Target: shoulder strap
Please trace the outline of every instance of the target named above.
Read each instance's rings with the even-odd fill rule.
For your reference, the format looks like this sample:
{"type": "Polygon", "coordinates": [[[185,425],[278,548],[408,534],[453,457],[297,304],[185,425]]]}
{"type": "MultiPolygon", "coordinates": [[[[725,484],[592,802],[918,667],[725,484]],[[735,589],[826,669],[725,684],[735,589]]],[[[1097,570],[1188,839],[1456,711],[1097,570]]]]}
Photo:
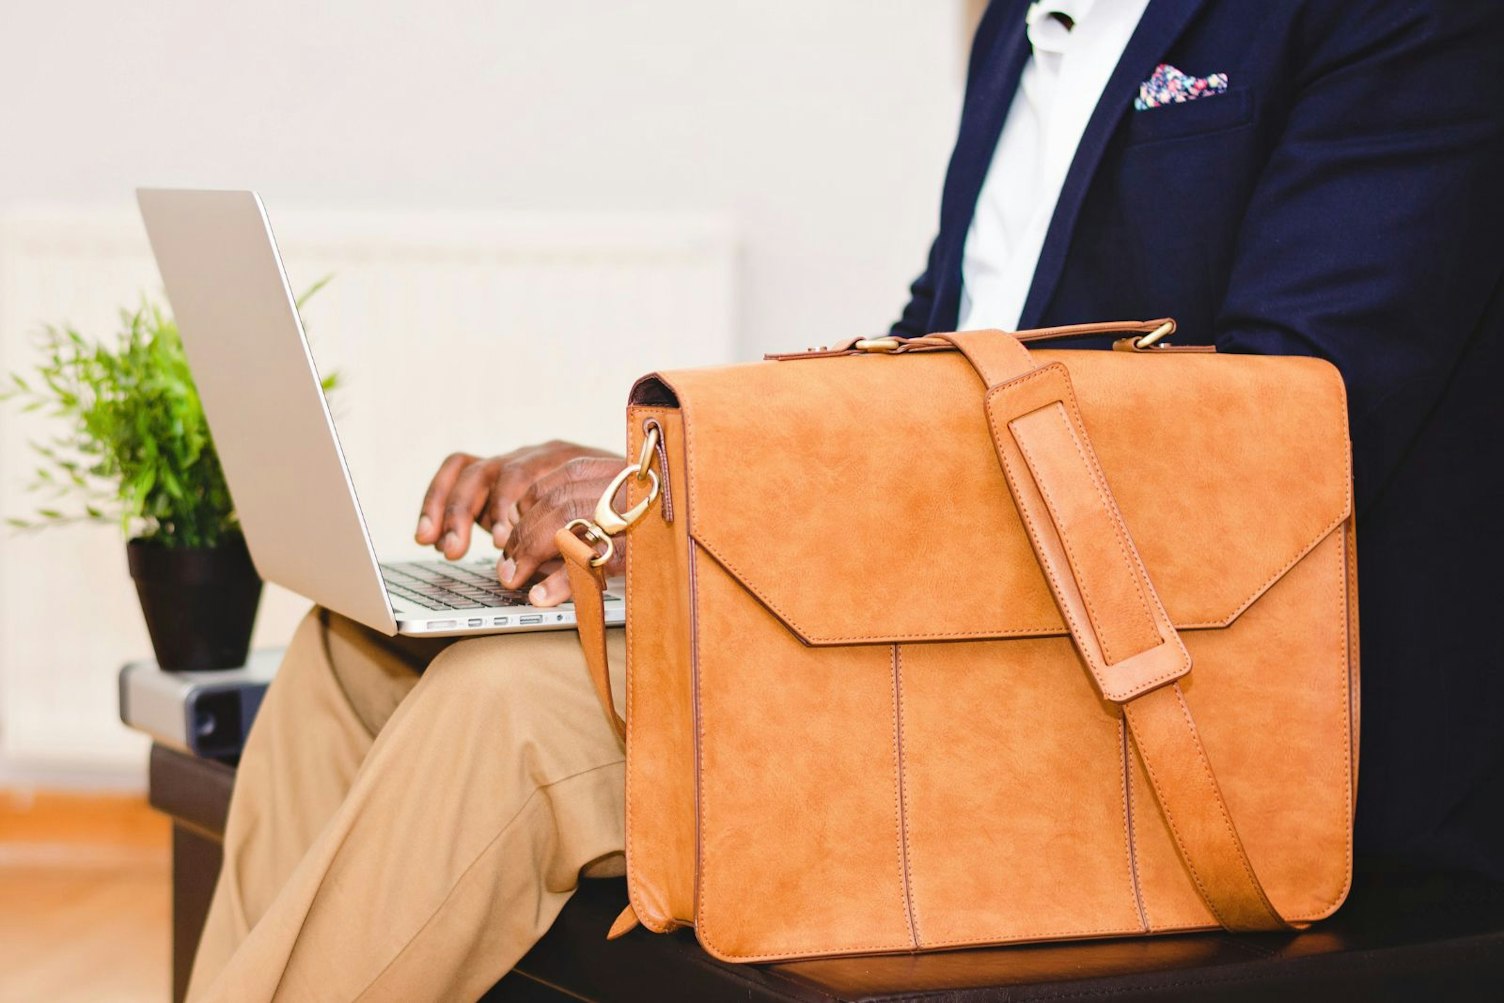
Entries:
{"type": "Polygon", "coordinates": [[[1181,857],[1204,902],[1222,926],[1233,931],[1293,929],[1273,908],[1250,864],[1176,679],[1190,672],[1191,659],[1156,594],[1104,478],[1079,413],[1067,370],[1059,363],[1038,367],[1018,339],[1000,332],[970,332],[937,336],[951,342],[971,363],[986,384],[985,409],[1002,469],[1052,592],[1081,657],[1103,696],[1121,706],[1134,744],[1181,857]]]}
{"type": "Polygon", "coordinates": [[[606,584],[603,572],[591,564],[597,553],[571,530],[561,529],[556,535],[556,543],[565,562],[576,613],[577,628],[594,688],[609,721],[619,738],[625,741],[626,729],[624,720],[616,708],[610,681],[605,635],[604,595],[606,584]]]}

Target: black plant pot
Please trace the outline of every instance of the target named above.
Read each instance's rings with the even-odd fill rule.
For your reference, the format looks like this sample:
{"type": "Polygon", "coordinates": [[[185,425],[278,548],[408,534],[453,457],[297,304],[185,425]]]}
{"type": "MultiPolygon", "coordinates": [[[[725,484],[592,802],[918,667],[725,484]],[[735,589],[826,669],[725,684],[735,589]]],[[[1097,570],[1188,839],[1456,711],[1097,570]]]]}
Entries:
{"type": "Polygon", "coordinates": [[[212,548],[172,548],[141,539],[130,540],[127,547],[129,569],[135,584],[158,664],[164,669],[176,671],[236,668],[245,664],[263,583],[254,568],[243,538],[237,535],[212,548]]]}

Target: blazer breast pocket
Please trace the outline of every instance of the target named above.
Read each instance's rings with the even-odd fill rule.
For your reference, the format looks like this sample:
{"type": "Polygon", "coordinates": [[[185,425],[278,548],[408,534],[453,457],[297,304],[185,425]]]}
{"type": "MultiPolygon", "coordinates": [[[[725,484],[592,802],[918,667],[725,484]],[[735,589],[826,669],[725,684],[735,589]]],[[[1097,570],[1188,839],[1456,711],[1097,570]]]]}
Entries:
{"type": "Polygon", "coordinates": [[[1222,93],[1176,104],[1168,104],[1143,110],[1130,110],[1127,115],[1126,142],[1131,146],[1198,136],[1222,131],[1245,125],[1252,120],[1253,104],[1251,91],[1244,89],[1230,89],[1222,93]]]}

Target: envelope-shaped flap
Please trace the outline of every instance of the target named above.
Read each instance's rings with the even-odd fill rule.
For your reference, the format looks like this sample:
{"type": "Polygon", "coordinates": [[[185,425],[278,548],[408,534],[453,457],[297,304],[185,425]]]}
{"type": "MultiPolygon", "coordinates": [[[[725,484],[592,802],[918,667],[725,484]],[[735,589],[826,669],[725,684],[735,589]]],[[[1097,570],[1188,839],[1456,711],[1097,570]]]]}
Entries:
{"type": "MultiPolygon", "coordinates": [[[[640,382],[634,400],[679,403],[686,421],[686,483],[672,486],[687,501],[691,537],[804,641],[814,645],[1062,634],[1065,630],[1001,472],[983,406],[984,387],[972,367],[956,352],[805,359],[663,374],[640,382]]],[[[1228,355],[1056,350],[1032,352],[1039,363],[1065,362],[1104,476],[1171,618],[1182,629],[1226,626],[1352,512],[1345,392],[1335,368],[1319,360],[1228,355]]]]}

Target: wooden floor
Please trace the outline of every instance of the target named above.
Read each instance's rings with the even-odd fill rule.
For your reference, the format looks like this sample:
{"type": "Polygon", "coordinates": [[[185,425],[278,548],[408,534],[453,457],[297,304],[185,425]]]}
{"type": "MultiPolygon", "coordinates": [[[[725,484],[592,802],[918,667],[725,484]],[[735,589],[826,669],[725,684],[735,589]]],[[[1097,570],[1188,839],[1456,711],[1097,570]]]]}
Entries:
{"type": "Polygon", "coordinates": [[[170,827],[165,818],[147,807],[144,797],[0,791],[0,1000],[4,1003],[59,1003],[85,1001],[162,1003],[170,999],[170,827]]]}

